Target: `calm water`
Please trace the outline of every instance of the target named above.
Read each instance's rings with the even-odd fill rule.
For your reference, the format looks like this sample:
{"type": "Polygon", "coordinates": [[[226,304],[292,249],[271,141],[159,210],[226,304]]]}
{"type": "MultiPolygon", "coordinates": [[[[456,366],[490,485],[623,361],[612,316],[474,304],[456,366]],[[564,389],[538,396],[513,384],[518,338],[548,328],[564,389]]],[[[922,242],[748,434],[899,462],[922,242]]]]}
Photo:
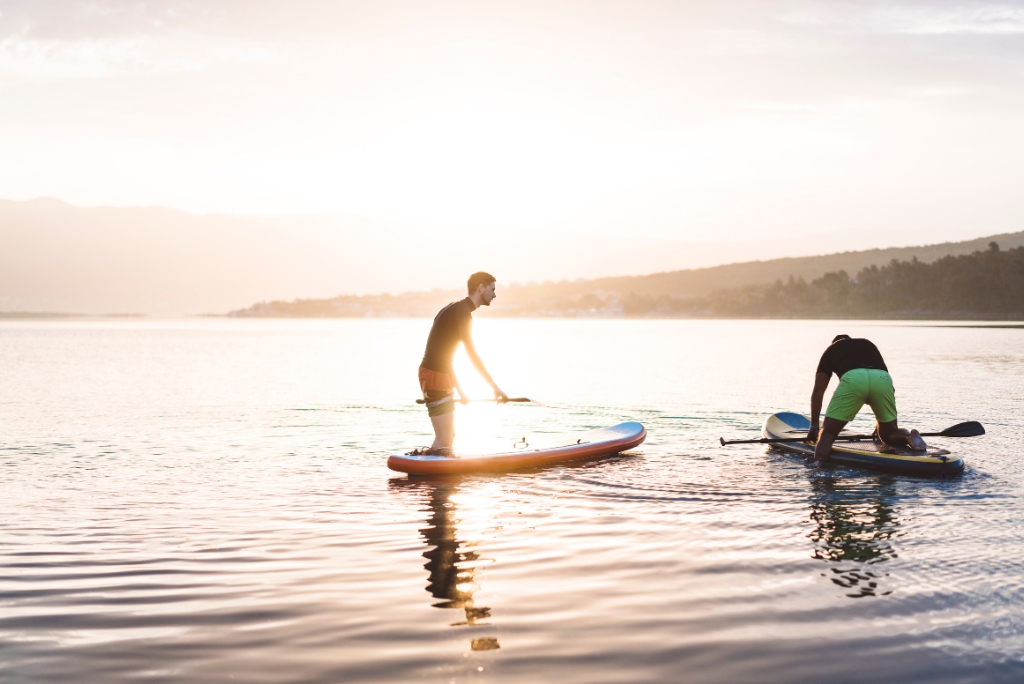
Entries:
{"type": "Polygon", "coordinates": [[[87,322],[3,322],[0,333],[0,681],[591,682],[656,681],[732,682],[1017,681],[1024,679],[1024,464],[1024,329],[943,328],[868,322],[479,320],[476,324],[478,347],[503,389],[562,407],[472,405],[458,409],[459,445],[504,447],[530,433],[576,431],[636,419],[648,426],[649,440],[634,453],[587,464],[449,480],[411,479],[385,469],[387,453],[429,443],[429,426],[414,377],[429,324],[426,320],[87,322]],[[971,418],[986,423],[988,436],[944,443],[968,462],[962,477],[932,481],[821,467],[757,446],[719,447],[718,437],[754,437],[768,412],[806,409],[817,359],[833,334],[867,335],[879,345],[895,378],[901,424],[934,431],[971,418]]]}

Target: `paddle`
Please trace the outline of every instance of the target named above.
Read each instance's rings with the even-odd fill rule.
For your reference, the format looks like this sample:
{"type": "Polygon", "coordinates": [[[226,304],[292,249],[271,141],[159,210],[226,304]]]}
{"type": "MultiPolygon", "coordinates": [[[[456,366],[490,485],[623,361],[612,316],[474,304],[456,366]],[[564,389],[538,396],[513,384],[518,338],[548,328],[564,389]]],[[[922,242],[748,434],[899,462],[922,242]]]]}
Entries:
{"type": "MultiPolygon", "coordinates": [[[[510,403],[537,403],[532,400],[524,397],[514,397],[503,400],[495,398],[483,399],[469,399],[470,402],[487,402],[510,403]]],[[[421,398],[416,400],[416,404],[424,404],[425,400],[421,398]]]]}
{"type": "MultiPolygon", "coordinates": [[[[985,430],[981,423],[974,421],[969,421],[949,427],[940,432],[921,433],[921,437],[971,437],[985,434],[985,430]]],[[[735,440],[727,441],[720,437],[721,446],[733,444],[762,443],[802,442],[807,440],[806,436],[795,438],[766,438],[750,440],[735,440]]],[[[874,435],[850,435],[837,437],[835,441],[848,441],[868,439],[872,439],[874,435]]]]}

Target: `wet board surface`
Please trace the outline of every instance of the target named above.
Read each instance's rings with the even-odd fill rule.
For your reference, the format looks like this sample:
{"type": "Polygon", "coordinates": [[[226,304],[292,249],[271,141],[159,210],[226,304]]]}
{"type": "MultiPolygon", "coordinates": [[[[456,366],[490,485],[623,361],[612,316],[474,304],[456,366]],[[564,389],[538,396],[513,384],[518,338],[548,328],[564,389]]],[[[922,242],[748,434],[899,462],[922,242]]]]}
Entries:
{"type": "Polygon", "coordinates": [[[390,469],[411,474],[458,474],[476,472],[509,470],[612,455],[636,447],[646,439],[646,429],[638,422],[626,422],[611,427],[569,435],[533,435],[513,444],[508,451],[486,454],[470,454],[449,458],[434,456],[394,454],[389,457],[387,464],[390,469]]]}
{"type": "MultiPolygon", "coordinates": [[[[900,450],[869,440],[834,442],[831,458],[835,463],[881,471],[930,477],[961,472],[964,466],[963,460],[947,450],[931,446],[927,449],[918,451],[900,450]]],[[[806,433],[810,426],[810,420],[801,414],[791,413],[777,413],[767,418],[762,428],[762,435],[766,438],[786,438],[797,437],[806,433]]],[[[773,443],[774,448],[807,456],[814,456],[814,443],[804,442],[773,443]]]]}

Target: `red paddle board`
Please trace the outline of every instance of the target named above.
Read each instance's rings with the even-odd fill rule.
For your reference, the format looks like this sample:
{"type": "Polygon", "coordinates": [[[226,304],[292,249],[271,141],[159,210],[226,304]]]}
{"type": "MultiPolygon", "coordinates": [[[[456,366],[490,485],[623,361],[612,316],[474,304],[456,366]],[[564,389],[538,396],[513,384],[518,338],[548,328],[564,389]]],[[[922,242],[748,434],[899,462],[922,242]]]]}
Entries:
{"type": "Polygon", "coordinates": [[[404,454],[396,454],[389,457],[387,464],[390,469],[411,474],[449,475],[474,472],[511,470],[519,468],[532,467],[615,454],[636,447],[646,439],[646,429],[638,422],[627,422],[610,427],[569,436],[540,435],[516,442],[511,450],[501,453],[460,455],[450,458],[435,456],[404,454]]]}

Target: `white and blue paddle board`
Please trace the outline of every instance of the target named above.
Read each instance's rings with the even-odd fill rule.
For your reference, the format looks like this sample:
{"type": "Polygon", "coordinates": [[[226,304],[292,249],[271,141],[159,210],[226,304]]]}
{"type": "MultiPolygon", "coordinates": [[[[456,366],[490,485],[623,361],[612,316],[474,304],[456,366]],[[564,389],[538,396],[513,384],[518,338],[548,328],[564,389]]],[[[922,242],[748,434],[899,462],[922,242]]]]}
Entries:
{"type": "MultiPolygon", "coordinates": [[[[837,464],[865,468],[880,471],[929,477],[938,475],[955,474],[963,470],[964,464],[962,459],[953,455],[947,450],[931,447],[924,450],[900,450],[868,439],[834,443],[830,459],[837,464]]],[[[806,435],[810,427],[810,420],[801,414],[784,412],[768,416],[762,428],[762,436],[768,439],[784,439],[806,435]]],[[[815,448],[815,442],[800,441],[775,443],[773,447],[790,452],[813,457],[815,448]]]]}

